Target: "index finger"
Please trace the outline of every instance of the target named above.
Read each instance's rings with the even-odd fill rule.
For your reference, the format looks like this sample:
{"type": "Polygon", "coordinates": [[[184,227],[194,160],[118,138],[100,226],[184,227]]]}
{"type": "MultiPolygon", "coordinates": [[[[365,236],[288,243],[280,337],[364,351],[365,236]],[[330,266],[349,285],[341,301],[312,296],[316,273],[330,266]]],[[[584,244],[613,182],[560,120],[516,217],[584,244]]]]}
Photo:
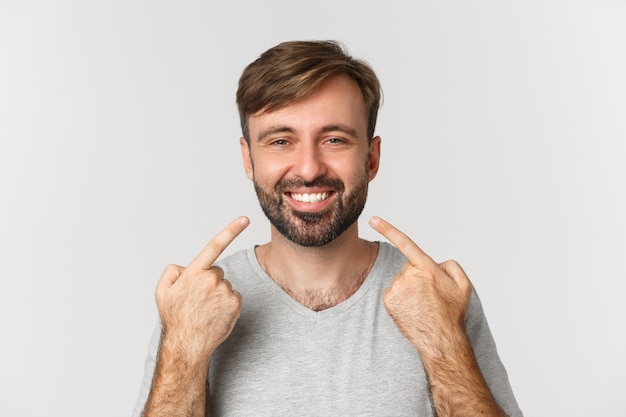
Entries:
{"type": "Polygon", "coordinates": [[[199,270],[207,270],[211,268],[216,260],[226,248],[249,224],[249,220],[246,216],[241,216],[231,223],[224,229],[212,238],[202,251],[189,263],[188,268],[199,270]]]}
{"type": "Polygon", "coordinates": [[[404,255],[411,264],[415,266],[424,264],[425,263],[434,263],[434,261],[414,242],[405,234],[385,220],[375,216],[371,218],[369,223],[371,227],[384,236],[404,255]]]}

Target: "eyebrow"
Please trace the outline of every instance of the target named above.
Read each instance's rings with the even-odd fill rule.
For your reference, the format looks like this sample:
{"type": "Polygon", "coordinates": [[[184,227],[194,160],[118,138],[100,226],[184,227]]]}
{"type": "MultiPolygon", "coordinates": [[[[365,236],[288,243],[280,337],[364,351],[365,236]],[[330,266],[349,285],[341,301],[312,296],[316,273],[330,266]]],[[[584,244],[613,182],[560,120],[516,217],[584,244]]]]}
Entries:
{"type": "Polygon", "coordinates": [[[293,133],[294,131],[293,129],[287,126],[277,125],[279,126],[272,126],[260,132],[256,142],[260,142],[268,136],[279,133],[293,133]]]}
{"type": "Polygon", "coordinates": [[[359,137],[356,129],[343,125],[335,124],[337,125],[330,125],[326,126],[321,129],[320,133],[324,133],[336,131],[342,132],[355,138],[359,137]]]}
{"type": "MultiPolygon", "coordinates": [[[[260,142],[268,136],[279,133],[295,133],[294,129],[288,126],[282,125],[278,125],[276,126],[272,126],[260,132],[256,142],[260,142]]],[[[323,126],[319,131],[319,133],[325,133],[337,131],[342,132],[356,138],[358,137],[358,133],[356,129],[344,125],[336,124],[323,126]]]]}

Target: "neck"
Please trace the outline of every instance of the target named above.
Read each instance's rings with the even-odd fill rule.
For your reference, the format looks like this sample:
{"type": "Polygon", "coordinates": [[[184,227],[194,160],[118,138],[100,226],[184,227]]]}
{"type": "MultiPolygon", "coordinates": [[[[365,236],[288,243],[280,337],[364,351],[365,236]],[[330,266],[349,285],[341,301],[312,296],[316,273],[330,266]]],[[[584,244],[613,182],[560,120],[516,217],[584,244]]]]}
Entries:
{"type": "Polygon", "coordinates": [[[367,276],[376,258],[378,250],[377,244],[359,238],[356,222],[338,238],[326,245],[319,247],[302,247],[288,240],[272,227],[272,238],[270,242],[256,248],[256,256],[265,272],[285,291],[298,302],[311,309],[317,311],[332,307],[344,301],[356,292],[367,276]]]}

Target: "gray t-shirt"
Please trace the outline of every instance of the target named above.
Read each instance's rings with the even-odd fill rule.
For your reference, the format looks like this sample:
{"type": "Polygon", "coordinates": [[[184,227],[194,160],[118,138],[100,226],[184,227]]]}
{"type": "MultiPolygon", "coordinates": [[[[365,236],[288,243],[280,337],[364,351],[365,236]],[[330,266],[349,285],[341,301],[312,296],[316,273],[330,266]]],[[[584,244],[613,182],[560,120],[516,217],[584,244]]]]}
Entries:
{"type": "MultiPolygon", "coordinates": [[[[406,261],[402,254],[389,244],[380,242],[379,254],[371,272],[362,285],[350,298],[334,307],[316,313],[298,303],[280,288],[261,268],[252,248],[238,252],[217,263],[225,270],[225,276],[243,296],[241,315],[230,336],[213,354],[209,371],[209,413],[210,417],[227,416],[377,416],[433,416],[428,381],[418,352],[398,330],[384,308],[381,294],[406,261]]],[[[466,318],[466,329],[485,380],[499,405],[512,417],[522,416],[511,389],[506,372],[498,356],[494,342],[477,295],[473,292],[466,318]]],[[[133,416],[140,416],[149,392],[158,349],[161,328],[158,324],[151,342],[144,380],[133,416]]]]}

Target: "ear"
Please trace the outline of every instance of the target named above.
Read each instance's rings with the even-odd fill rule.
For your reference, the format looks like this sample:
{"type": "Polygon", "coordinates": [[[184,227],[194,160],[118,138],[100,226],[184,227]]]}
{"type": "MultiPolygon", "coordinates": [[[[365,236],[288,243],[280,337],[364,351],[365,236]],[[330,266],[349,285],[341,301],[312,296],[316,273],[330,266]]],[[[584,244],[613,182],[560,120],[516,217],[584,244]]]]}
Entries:
{"type": "Polygon", "coordinates": [[[240,140],[240,144],[243,163],[244,169],[246,172],[247,177],[251,180],[253,180],[253,165],[250,153],[250,149],[248,144],[245,138],[241,136],[240,140]]]}
{"type": "Polygon", "coordinates": [[[372,181],[375,177],[378,171],[380,162],[381,143],[381,139],[378,135],[371,140],[369,147],[368,156],[368,169],[369,181],[372,181]]]}

